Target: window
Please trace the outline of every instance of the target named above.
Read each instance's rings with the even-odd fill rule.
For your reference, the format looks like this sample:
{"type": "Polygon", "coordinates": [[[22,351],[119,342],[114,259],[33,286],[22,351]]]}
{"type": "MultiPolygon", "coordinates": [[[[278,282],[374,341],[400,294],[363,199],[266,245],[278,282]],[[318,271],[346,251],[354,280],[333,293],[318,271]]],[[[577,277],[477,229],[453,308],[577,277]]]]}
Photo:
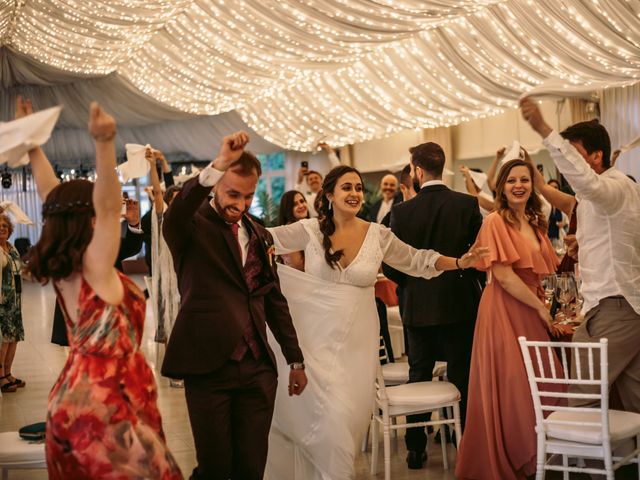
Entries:
{"type": "Polygon", "coordinates": [[[257,155],[261,165],[262,171],[262,175],[259,181],[250,211],[253,214],[259,217],[263,217],[268,212],[264,212],[265,205],[263,205],[266,193],[274,206],[279,205],[281,198],[285,191],[285,155],[284,151],[278,152],[266,155],[257,155]]]}

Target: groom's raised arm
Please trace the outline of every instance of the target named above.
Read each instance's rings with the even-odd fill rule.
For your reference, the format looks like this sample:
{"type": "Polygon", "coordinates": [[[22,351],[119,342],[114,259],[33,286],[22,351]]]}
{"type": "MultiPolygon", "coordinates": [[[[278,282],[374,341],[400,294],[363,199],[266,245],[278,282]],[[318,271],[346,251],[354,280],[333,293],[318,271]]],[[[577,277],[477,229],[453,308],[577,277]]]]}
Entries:
{"type": "Polygon", "coordinates": [[[163,225],[163,234],[168,246],[172,252],[180,252],[189,241],[193,232],[193,216],[202,203],[206,200],[213,186],[222,176],[224,172],[217,171],[214,167],[209,166],[201,171],[200,175],[186,182],[169,207],[164,216],[163,225]]]}
{"type": "Polygon", "coordinates": [[[173,201],[164,217],[163,228],[163,235],[175,259],[176,253],[180,252],[190,240],[194,228],[193,217],[199,207],[207,197],[211,190],[222,177],[227,169],[240,158],[249,140],[247,132],[239,131],[223,138],[217,157],[205,168],[200,172],[199,176],[185,183],[183,188],[173,201]]]}

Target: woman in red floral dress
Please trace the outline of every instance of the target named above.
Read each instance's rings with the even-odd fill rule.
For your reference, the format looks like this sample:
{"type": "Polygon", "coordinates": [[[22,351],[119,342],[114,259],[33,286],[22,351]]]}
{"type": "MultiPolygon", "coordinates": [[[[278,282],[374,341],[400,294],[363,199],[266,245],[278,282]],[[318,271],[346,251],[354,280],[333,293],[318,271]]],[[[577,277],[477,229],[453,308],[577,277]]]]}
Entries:
{"type": "MultiPolygon", "coordinates": [[[[182,479],[182,475],[166,444],[156,403],[157,393],[153,374],[140,350],[145,310],[145,298],[133,282],[114,268],[120,241],[120,218],[121,204],[120,187],[115,171],[115,149],[113,141],[116,131],[115,121],[95,103],[91,105],[89,129],[95,141],[97,179],[95,185],[85,180],[75,180],[60,184],[50,164],[39,147],[28,153],[39,194],[45,201],[43,205],[44,224],[41,238],[30,253],[28,269],[42,284],[52,280],[65,315],[71,350],[66,364],[50,394],[46,431],[46,457],[50,479],[160,479],[165,480],[182,479]]],[[[18,98],[16,112],[20,118],[31,113],[31,104],[18,98]]]]}

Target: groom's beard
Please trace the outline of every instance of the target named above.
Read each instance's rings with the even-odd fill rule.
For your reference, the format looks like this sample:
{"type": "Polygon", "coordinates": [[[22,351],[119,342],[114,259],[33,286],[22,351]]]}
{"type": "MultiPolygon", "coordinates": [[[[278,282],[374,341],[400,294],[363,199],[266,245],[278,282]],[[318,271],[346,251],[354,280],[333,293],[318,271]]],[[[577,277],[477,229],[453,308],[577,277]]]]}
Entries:
{"type": "Polygon", "coordinates": [[[235,223],[239,221],[242,217],[248,210],[248,207],[240,212],[233,206],[224,206],[220,203],[218,195],[214,195],[213,200],[217,213],[228,223],[235,223]]]}

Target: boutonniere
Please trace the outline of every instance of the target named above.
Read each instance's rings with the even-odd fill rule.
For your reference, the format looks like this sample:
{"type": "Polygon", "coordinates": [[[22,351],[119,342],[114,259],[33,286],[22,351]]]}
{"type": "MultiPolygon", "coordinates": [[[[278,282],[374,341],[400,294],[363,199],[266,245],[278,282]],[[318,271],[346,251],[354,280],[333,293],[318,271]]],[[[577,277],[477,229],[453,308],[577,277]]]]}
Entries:
{"type": "Polygon", "coordinates": [[[270,242],[266,239],[265,238],[264,242],[267,255],[270,267],[273,267],[273,264],[275,256],[275,247],[272,242],[270,242]]]}

